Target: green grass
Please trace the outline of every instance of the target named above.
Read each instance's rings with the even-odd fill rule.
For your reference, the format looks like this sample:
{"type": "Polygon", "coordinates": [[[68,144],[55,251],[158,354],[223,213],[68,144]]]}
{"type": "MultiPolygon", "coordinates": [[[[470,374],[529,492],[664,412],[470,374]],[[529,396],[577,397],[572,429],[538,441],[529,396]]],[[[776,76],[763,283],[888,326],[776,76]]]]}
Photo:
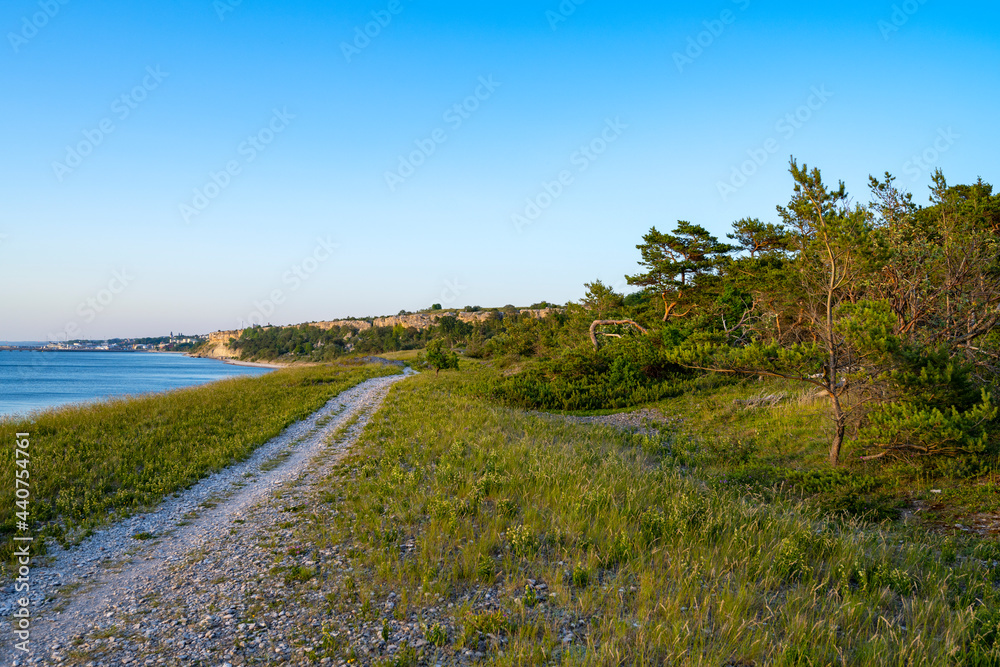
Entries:
{"type": "Polygon", "coordinates": [[[995,455],[986,458],[978,476],[960,477],[944,472],[930,459],[923,461],[863,461],[849,439],[842,450],[841,466],[833,469],[826,461],[832,433],[828,400],[817,396],[814,387],[793,382],[748,380],[737,383],[710,385],[654,405],[668,415],[680,418],[682,425],[676,441],[675,454],[683,464],[695,468],[703,479],[714,485],[741,486],[769,497],[780,488],[830,511],[878,520],[899,518],[907,508],[921,507],[930,529],[936,526],[954,528],[954,523],[968,523],[970,515],[1000,511],[997,474],[989,472],[995,465],[995,455]],[[747,407],[744,403],[767,396],[781,398],[773,405],[747,407]]]}
{"type": "MultiPolygon", "coordinates": [[[[753,381],[712,383],[719,376],[708,376],[702,380],[704,388],[659,402],[655,405],[669,415],[677,415],[683,418],[686,433],[697,439],[702,456],[698,465],[728,465],[744,463],[751,460],[757,463],[777,466],[814,467],[826,462],[828,445],[832,431],[828,418],[829,410],[827,400],[815,397],[815,387],[787,381],[753,381]],[[766,407],[748,407],[736,401],[746,401],[765,396],[777,396],[781,398],[775,405],[766,407]]],[[[849,448],[845,448],[844,459],[849,460],[851,456],[849,448]]]]}
{"type": "Polygon", "coordinates": [[[391,360],[408,362],[418,360],[423,352],[424,351],[415,349],[413,350],[392,351],[379,353],[371,353],[371,356],[376,356],[391,360]]]}
{"type": "MultiPolygon", "coordinates": [[[[425,375],[396,386],[355,450],[329,480],[328,502],[297,530],[321,548],[339,544],[370,587],[399,593],[394,618],[422,618],[428,608],[455,603],[446,652],[485,647],[491,664],[640,665],[1000,665],[1000,596],[997,592],[999,548],[996,542],[942,536],[899,522],[872,523],[850,515],[827,512],[788,493],[757,494],[745,485],[704,484],[691,461],[702,455],[691,434],[654,437],[624,434],[602,427],[563,424],[494,405],[468,392],[469,374],[425,375]]],[[[760,449],[777,462],[809,461],[813,447],[793,440],[784,447],[760,449]]],[[[813,437],[804,418],[786,423],[788,437],[813,437]]],[[[789,410],[797,415],[815,408],[805,401],[789,410]]]]}
{"type": "MultiPolygon", "coordinates": [[[[249,456],[259,446],[324,405],[333,396],[369,378],[398,373],[398,369],[372,365],[360,367],[355,365],[285,369],[257,378],[228,379],[203,386],[142,397],[122,399],[40,413],[23,420],[0,420],[0,433],[7,446],[0,448],[0,468],[14,474],[14,433],[30,432],[30,532],[37,538],[32,552],[38,554],[43,539],[73,540],[90,528],[155,504],[165,496],[188,487],[212,473],[249,456]]],[[[10,576],[9,562],[17,520],[14,483],[4,483],[0,492],[0,559],[3,577],[10,576]]]]}

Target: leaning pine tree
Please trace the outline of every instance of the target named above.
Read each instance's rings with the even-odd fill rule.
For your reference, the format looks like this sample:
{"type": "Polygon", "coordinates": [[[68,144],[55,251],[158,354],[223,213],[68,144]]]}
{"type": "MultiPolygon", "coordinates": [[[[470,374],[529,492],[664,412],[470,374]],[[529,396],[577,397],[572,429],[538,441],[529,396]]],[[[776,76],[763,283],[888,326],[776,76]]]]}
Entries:
{"type": "Polygon", "coordinates": [[[702,226],[685,221],[679,221],[672,233],[661,233],[654,226],[643,238],[643,243],[636,246],[642,257],[640,263],[647,271],[626,278],[629,285],[640,286],[661,298],[664,306],[663,321],[687,315],[693,307],[690,301],[686,302],[687,307],[682,313],[674,311],[685,299],[685,293],[697,288],[699,279],[715,272],[726,256],[736,249],[732,246],[722,243],[702,226]]]}
{"type": "Polygon", "coordinates": [[[857,279],[869,230],[867,213],[862,209],[850,206],[844,184],[834,191],[825,187],[818,168],[811,171],[792,160],[791,170],[795,183],[793,196],[788,206],[777,208],[790,235],[785,240],[791,250],[791,260],[783,265],[789,280],[776,281],[774,285],[796,284],[802,316],[800,325],[811,339],[788,346],[782,344],[766,322],[747,345],[733,347],[716,335],[695,336],[673,354],[674,361],[684,366],[717,372],[768,376],[795,380],[815,385],[829,399],[834,433],[830,444],[829,461],[838,464],[850,416],[843,400],[849,386],[845,374],[851,358],[836,327],[837,309],[844,297],[845,288],[857,279]]]}
{"type": "MultiPolygon", "coordinates": [[[[978,455],[987,448],[987,430],[998,414],[986,387],[996,382],[997,341],[994,330],[1000,316],[1000,264],[997,253],[998,205],[987,186],[953,192],[936,176],[935,207],[920,210],[892,189],[890,176],[884,185],[872,180],[879,206],[870,209],[849,205],[844,185],[833,191],[824,186],[819,172],[791,161],[795,190],[789,205],[778,210],[789,233],[781,260],[770,262],[754,283],[754,309],[792,307],[794,314],[759,313],[738,342],[720,333],[700,333],[672,352],[672,360],[684,366],[719,372],[772,376],[814,384],[829,401],[833,428],[829,454],[830,463],[837,465],[849,426],[856,428],[856,441],[869,458],[942,455],[949,456],[978,455]]],[[[756,257],[747,266],[762,266],[756,257]]]]}

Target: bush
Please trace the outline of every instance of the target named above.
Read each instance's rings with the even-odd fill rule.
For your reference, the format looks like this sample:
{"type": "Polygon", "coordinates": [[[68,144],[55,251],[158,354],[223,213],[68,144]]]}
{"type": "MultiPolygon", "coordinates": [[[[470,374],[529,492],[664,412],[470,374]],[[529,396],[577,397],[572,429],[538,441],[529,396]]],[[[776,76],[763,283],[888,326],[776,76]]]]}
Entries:
{"type": "Polygon", "coordinates": [[[441,339],[434,339],[427,344],[425,360],[432,367],[436,369],[436,373],[443,369],[459,369],[459,363],[456,352],[449,352],[444,349],[444,341],[441,339]]]}
{"type": "Polygon", "coordinates": [[[508,532],[507,535],[511,550],[514,555],[520,557],[527,557],[533,555],[538,547],[538,541],[535,536],[527,526],[522,525],[511,528],[508,532]]]}
{"type": "MultiPolygon", "coordinates": [[[[644,337],[640,339],[622,339],[595,351],[591,349],[574,350],[563,356],[543,361],[515,375],[494,378],[481,387],[481,394],[511,406],[526,409],[565,410],[569,411],[615,409],[636,406],[680,395],[691,388],[698,374],[665,361],[661,353],[661,344],[655,340],[644,337]]],[[[495,338],[491,341],[494,350],[524,351],[508,337],[494,344],[495,338]]]]}

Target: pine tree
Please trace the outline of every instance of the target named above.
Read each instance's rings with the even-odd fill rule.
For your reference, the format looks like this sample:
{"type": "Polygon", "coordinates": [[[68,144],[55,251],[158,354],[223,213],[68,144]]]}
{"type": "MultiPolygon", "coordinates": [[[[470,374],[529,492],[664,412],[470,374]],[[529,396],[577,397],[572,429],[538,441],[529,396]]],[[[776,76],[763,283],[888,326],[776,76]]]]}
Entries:
{"type": "Polygon", "coordinates": [[[435,375],[439,374],[440,370],[455,369],[459,369],[459,363],[457,353],[445,350],[443,340],[439,338],[431,340],[427,345],[426,350],[426,362],[436,370],[435,375]]]}
{"type": "Polygon", "coordinates": [[[645,287],[662,298],[664,306],[663,322],[672,317],[683,317],[691,311],[690,307],[683,313],[672,312],[684,298],[684,291],[698,288],[698,278],[713,273],[720,265],[726,256],[736,249],[732,246],[722,243],[701,226],[680,220],[671,234],[660,233],[654,226],[643,238],[643,243],[636,246],[640,250],[642,258],[639,264],[647,268],[647,272],[625,277],[628,284],[645,287]]]}

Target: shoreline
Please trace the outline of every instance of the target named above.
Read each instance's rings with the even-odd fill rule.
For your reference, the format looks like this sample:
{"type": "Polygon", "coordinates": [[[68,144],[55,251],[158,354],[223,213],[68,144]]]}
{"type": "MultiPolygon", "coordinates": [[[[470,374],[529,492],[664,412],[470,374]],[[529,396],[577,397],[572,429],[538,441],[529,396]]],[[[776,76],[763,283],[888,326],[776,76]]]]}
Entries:
{"type": "MultiPolygon", "coordinates": [[[[7,412],[5,407],[0,409],[0,423],[7,421],[13,422],[33,419],[34,413],[44,413],[88,406],[114,400],[139,398],[203,386],[230,378],[241,377],[254,377],[251,375],[237,374],[227,372],[215,379],[160,388],[142,389],[134,393],[118,393],[91,395],[84,397],[75,397],[67,402],[47,403],[26,407],[13,412],[7,412]]],[[[93,352],[102,352],[110,354],[134,354],[183,356],[190,359],[201,359],[221,362],[229,365],[261,368],[269,370],[276,370],[289,367],[290,365],[250,362],[203,356],[196,356],[176,351],[120,351],[96,350],[93,352]]],[[[60,352],[63,350],[44,350],[48,352],[60,352]]],[[[72,352],[84,352],[84,350],[75,350],[72,352]]],[[[42,366],[47,366],[50,362],[45,362],[42,366]]],[[[11,368],[19,368],[16,364],[11,368]]],[[[262,377],[267,374],[258,374],[262,377]]]]}
{"type": "MultiPolygon", "coordinates": [[[[226,359],[217,359],[229,365],[266,368],[277,369],[287,368],[291,366],[290,364],[283,364],[260,362],[254,362],[226,359]]],[[[200,357],[203,358],[213,358],[211,357],[200,357]]]]}
{"type": "Polygon", "coordinates": [[[268,362],[259,362],[243,361],[233,358],[214,356],[200,352],[193,354],[185,352],[183,354],[189,358],[198,359],[209,359],[219,361],[229,365],[251,367],[274,369],[290,368],[293,364],[268,362]]]}
{"type": "Polygon", "coordinates": [[[35,352],[94,352],[124,354],[154,354],[179,355],[194,359],[209,359],[223,362],[230,365],[274,369],[290,368],[293,364],[242,361],[237,359],[232,359],[200,354],[192,354],[183,351],[163,350],[109,350],[87,349],[53,349],[0,346],[0,351],[35,352]]]}

